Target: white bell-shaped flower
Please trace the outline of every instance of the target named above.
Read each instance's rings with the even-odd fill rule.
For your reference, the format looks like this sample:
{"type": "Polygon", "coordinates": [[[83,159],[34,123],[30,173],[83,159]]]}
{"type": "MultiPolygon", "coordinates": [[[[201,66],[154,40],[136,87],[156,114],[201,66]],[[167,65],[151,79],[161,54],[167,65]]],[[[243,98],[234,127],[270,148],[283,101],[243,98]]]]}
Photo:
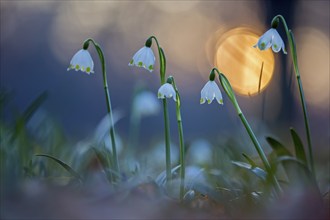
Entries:
{"type": "Polygon", "coordinates": [[[167,83],[164,84],[159,88],[158,93],[158,98],[161,99],[169,98],[173,97],[173,100],[176,101],[177,101],[176,98],[176,93],[172,85],[173,84],[167,83]]]}
{"type": "Polygon", "coordinates": [[[83,72],[86,72],[87,74],[94,73],[94,63],[92,58],[88,51],[88,50],[81,49],[73,56],[71,60],[70,65],[67,70],[75,69],[77,71],[79,70],[83,72]]]}
{"type": "Polygon", "coordinates": [[[281,37],[275,28],[271,28],[260,37],[257,43],[257,44],[254,45],[254,47],[258,47],[261,50],[266,50],[271,47],[272,47],[272,50],[277,53],[278,52],[282,49],[284,54],[287,54],[285,47],[285,45],[281,37]]]}
{"type": "Polygon", "coordinates": [[[71,60],[70,65],[67,70],[75,69],[76,71],[81,70],[82,72],[86,72],[87,74],[94,73],[93,67],[94,69],[94,64],[92,58],[90,54],[87,50],[83,49],[81,49],[73,56],[71,60]]]}
{"type": "Polygon", "coordinates": [[[151,48],[147,46],[145,46],[140,49],[140,50],[136,52],[132,59],[129,63],[128,65],[131,66],[135,66],[142,67],[151,72],[154,70],[155,61],[155,57],[153,52],[151,48]]]}
{"type": "Polygon", "coordinates": [[[210,80],[211,81],[208,81],[202,89],[201,91],[201,95],[200,104],[204,104],[206,100],[207,101],[209,105],[213,100],[215,97],[219,104],[223,104],[223,101],[221,92],[218,86],[215,82],[210,80]]]}

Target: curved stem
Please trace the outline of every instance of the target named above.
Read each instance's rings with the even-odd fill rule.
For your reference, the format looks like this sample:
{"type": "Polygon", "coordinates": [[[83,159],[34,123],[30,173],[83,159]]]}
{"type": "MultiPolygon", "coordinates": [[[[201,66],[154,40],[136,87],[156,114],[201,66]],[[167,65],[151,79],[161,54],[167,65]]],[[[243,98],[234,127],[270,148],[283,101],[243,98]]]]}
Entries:
{"type": "Polygon", "coordinates": [[[232,88],[231,85],[226,77],[223,77],[222,79],[222,81],[220,76],[225,76],[216,68],[213,68],[211,72],[216,72],[218,74],[220,81],[220,82],[226,93],[230,99],[234,106],[238,114],[242,113],[242,112],[239,106],[236,98],[232,88]]]}
{"type": "Polygon", "coordinates": [[[240,108],[230,83],[229,82],[225,75],[220,72],[217,68],[213,68],[212,71],[216,71],[218,74],[220,82],[223,88],[233,104],[236,110],[238,115],[241,120],[253,143],[258,154],[262,161],[270,179],[273,185],[277,195],[279,195],[282,191],[278,181],[274,173],[273,172],[269,162],[264,152],[255,135],[244,115],[240,108]]]}
{"type": "Polygon", "coordinates": [[[283,16],[282,15],[278,15],[273,18],[272,23],[277,19],[280,19],[282,22],[288,39],[291,55],[294,68],[298,85],[299,88],[300,98],[302,106],[304,118],[305,127],[307,140],[309,153],[310,169],[315,177],[314,161],[313,157],[312,144],[310,128],[308,116],[306,103],[304,95],[303,87],[298,66],[297,56],[296,47],[292,31],[288,28],[287,24],[283,16]]]}
{"type": "Polygon", "coordinates": [[[166,59],[163,49],[161,48],[157,39],[155,36],[151,36],[151,37],[148,38],[150,39],[154,39],[156,43],[159,55],[160,69],[160,74],[161,84],[162,86],[165,82],[166,63],[166,59]]]}
{"type": "Polygon", "coordinates": [[[109,116],[110,124],[110,135],[112,147],[112,153],[114,164],[113,164],[115,172],[118,174],[120,173],[118,160],[116,148],[115,134],[114,127],[112,112],[110,96],[108,88],[107,78],[106,69],[106,65],[105,61],[104,54],[101,48],[93,39],[89,38],[84,43],[84,48],[89,46],[89,42],[92,42],[97,52],[102,65],[103,81],[104,89],[106,98],[107,110],[109,116]]]}
{"type": "MultiPolygon", "coordinates": [[[[167,100],[163,98],[163,107],[165,136],[165,144],[166,164],[166,177],[167,181],[171,181],[171,158],[170,139],[170,135],[169,118],[168,113],[167,100]]],[[[160,71],[160,76],[161,84],[162,86],[165,82],[166,64],[166,59],[165,54],[162,48],[161,48],[157,39],[155,36],[151,36],[148,40],[150,39],[154,39],[157,45],[159,55],[160,71]]]]}
{"type": "Polygon", "coordinates": [[[181,102],[180,95],[177,88],[175,81],[173,77],[171,77],[172,79],[172,84],[175,90],[176,94],[176,100],[177,98],[176,105],[176,115],[177,119],[179,136],[180,150],[180,163],[181,167],[180,172],[180,180],[181,178],[180,187],[180,200],[183,201],[185,187],[185,152],[184,141],[183,130],[181,112],[180,108],[181,106],[181,102]]]}

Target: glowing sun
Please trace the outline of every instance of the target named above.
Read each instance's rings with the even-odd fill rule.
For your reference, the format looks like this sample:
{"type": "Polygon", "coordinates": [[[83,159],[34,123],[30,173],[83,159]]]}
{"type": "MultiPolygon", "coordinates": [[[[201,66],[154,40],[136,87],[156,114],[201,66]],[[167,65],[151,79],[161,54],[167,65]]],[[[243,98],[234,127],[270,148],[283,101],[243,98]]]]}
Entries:
{"type": "Polygon", "coordinates": [[[215,57],[215,66],[226,75],[234,90],[241,95],[253,95],[258,93],[264,89],[269,83],[272,77],[274,69],[274,56],[272,50],[261,51],[253,47],[258,40],[259,36],[247,28],[235,28],[222,35],[218,42],[215,57]]]}

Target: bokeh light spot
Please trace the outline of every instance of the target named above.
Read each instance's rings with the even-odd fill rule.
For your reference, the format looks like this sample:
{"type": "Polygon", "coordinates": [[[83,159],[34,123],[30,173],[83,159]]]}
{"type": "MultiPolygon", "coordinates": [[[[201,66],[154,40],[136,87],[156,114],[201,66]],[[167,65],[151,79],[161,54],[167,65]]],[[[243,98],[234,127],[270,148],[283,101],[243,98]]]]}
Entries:
{"type": "Polygon", "coordinates": [[[274,70],[274,57],[273,52],[269,49],[265,51],[261,51],[253,47],[258,40],[260,35],[258,35],[249,29],[240,27],[231,30],[222,35],[218,41],[215,57],[215,66],[227,76],[233,88],[238,94],[245,95],[255,95],[267,87],[272,77],[274,70]]]}
{"type": "MultiPolygon", "coordinates": [[[[329,97],[330,99],[329,90],[329,45],[329,38],[322,32],[314,28],[310,27],[304,27],[302,28],[297,28],[295,32],[297,48],[298,60],[301,76],[303,82],[306,99],[308,103],[319,109],[323,109],[324,110],[329,109],[329,97]]],[[[300,99],[297,92],[296,96],[298,100],[300,99]]]]}

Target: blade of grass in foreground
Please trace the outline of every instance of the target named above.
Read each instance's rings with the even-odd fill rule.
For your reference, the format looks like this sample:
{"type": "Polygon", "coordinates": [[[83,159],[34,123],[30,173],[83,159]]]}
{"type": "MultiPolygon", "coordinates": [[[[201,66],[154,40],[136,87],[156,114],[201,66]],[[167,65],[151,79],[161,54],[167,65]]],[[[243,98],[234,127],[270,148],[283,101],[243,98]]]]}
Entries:
{"type": "Polygon", "coordinates": [[[262,169],[258,167],[254,167],[250,164],[244,162],[236,161],[232,161],[232,165],[233,164],[241,168],[248,170],[264,181],[266,181],[267,177],[267,173],[262,169]]]}
{"type": "Polygon", "coordinates": [[[296,131],[292,128],[290,128],[290,132],[294,143],[296,156],[298,160],[299,159],[300,160],[306,165],[308,164],[307,161],[305,152],[303,144],[300,137],[299,136],[296,131]]]}
{"type": "Polygon", "coordinates": [[[83,180],[81,176],[72,168],[69,165],[62,161],[52,156],[44,154],[38,154],[34,156],[38,156],[45,157],[51,159],[60,165],[66,170],[74,177],[81,182],[83,182],[83,180]]]}
{"type": "Polygon", "coordinates": [[[292,156],[291,152],[281,143],[275,139],[271,137],[266,137],[267,142],[268,142],[271,147],[276,153],[278,157],[281,156],[292,156]]]}

